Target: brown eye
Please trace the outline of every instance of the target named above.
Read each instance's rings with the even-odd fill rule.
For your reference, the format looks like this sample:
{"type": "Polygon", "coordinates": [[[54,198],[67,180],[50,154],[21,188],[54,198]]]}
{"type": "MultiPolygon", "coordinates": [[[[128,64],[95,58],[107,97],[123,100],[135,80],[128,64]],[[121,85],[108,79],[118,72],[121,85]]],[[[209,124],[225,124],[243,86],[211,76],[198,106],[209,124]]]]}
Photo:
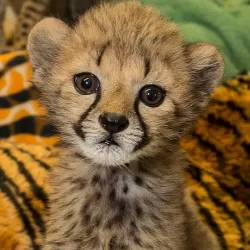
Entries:
{"type": "Polygon", "coordinates": [[[157,107],[162,104],[163,101],[165,96],[165,91],[161,88],[155,85],[147,85],[143,87],[140,92],[140,98],[142,102],[146,105],[150,107],[157,107]]]}
{"type": "Polygon", "coordinates": [[[79,93],[83,95],[87,95],[95,93],[98,91],[100,83],[97,77],[94,75],[90,73],[81,73],[74,76],[74,84],[75,88],[79,93]]]}

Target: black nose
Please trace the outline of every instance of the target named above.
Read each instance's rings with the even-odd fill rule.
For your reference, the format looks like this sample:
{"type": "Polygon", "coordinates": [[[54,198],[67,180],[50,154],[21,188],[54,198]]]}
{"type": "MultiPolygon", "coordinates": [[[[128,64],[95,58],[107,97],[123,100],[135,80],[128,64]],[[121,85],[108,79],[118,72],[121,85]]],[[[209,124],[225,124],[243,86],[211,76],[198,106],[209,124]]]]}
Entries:
{"type": "Polygon", "coordinates": [[[129,122],[126,116],[116,113],[106,113],[104,114],[99,116],[99,121],[102,127],[106,130],[111,133],[116,133],[120,132],[124,130],[128,127],[129,123],[129,122]]]}

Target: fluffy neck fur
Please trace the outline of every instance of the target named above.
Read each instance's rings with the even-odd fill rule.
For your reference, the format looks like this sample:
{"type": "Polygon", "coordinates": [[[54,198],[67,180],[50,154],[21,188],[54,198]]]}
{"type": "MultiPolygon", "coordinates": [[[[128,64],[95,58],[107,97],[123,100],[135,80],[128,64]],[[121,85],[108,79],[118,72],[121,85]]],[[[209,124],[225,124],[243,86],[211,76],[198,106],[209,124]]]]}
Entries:
{"type": "MultiPolygon", "coordinates": [[[[52,213],[55,208],[62,223],[61,228],[69,229],[69,223],[72,223],[70,238],[75,233],[74,237],[76,241],[80,239],[82,249],[98,249],[105,245],[109,249],[151,249],[182,249],[181,247],[185,241],[185,231],[183,213],[184,206],[183,202],[184,192],[182,176],[182,170],[185,163],[180,159],[178,151],[165,158],[165,161],[159,161],[155,158],[142,160],[120,168],[110,168],[94,165],[90,163],[83,157],[67,150],[66,152],[62,153],[60,166],[55,169],[51,179],[53,191],[50,198],[53,200],[52,213]],[[68,204],[71,204],[72,210],[69,214],[68,204]],[[74,218],[75,216],[82,219],[75,222],[74,218]],[[113,244],[115,248],[110,248],[109,244],[113,244]],[[164,234],[160,233],[164,230],[164,234]]],[[[52,228],[57,227],[59,224],[52,221],[52,228]]],[[[67,241],[67,230],[63,234],[67,241]]]]}

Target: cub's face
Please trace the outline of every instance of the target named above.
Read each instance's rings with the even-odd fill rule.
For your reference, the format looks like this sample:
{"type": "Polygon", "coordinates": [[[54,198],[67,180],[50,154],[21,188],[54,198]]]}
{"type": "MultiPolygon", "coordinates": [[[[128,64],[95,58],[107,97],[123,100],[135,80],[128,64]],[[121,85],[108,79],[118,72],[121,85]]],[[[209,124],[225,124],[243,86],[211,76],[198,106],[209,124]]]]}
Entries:
{"type": "Polygon", "coordinates": [[[48,109],[51,118],[61,133],[63,139],[72,145],[76,151],[95,163],[107,166],[122,166],[135,159],[146,156],[154,156],[162,152],[170,152],[200,111],[204,107],[215,84],[220,80],[223,70],[223,61],[218,51],[211,45],[204,44],[184,45],[177,28],[174,24],[162,19],[159,14],[149,8],[144,8],[134,3],[121,3],[114,5],[103,5],[89,12],[81,18],[78,25],[73,30],[57,19],[49,18],[39,23],[32,31],[29,38],[28,48],[34,71],[34,82],[41,92],[43,102],[48,109]]]}

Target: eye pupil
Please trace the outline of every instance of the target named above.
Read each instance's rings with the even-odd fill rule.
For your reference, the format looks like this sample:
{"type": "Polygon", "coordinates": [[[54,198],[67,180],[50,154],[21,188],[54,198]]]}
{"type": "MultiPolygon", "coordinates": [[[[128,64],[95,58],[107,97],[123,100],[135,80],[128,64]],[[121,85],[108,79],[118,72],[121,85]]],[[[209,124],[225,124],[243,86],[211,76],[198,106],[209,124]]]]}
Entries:
{"type": "Polygon", "coordinates": [[[140,96],[141,101],[146,105],[150,107],[158,107],[164,101],[165,91],[159,87],[155,85],[146,85],[141,89],[140,96]]]}
{"type": "Polygon", "coordinates": [[[78,93],[82,94],[83,95],[87,95],[95,93],[99,90],[100,83],[97,77],[94,75],[90,73],[86,72],[87,73],[81,73],[74,76],[74,86],[78,93]]]}
{"type": "Polygon", "coordinates": [[[147,90],[145,94],[146,94],[147,100],[150,102],[155,102],[158,98],[158,93],[156,91],[152,90],[147,90]]]}
{"type": "Polygon", "coordinates": [[[92,85],[92,82],[90,78],[87,78],[83,79],[82,83],[81,83],[83,88],[87,89],[91,89],[92,85]]]}

